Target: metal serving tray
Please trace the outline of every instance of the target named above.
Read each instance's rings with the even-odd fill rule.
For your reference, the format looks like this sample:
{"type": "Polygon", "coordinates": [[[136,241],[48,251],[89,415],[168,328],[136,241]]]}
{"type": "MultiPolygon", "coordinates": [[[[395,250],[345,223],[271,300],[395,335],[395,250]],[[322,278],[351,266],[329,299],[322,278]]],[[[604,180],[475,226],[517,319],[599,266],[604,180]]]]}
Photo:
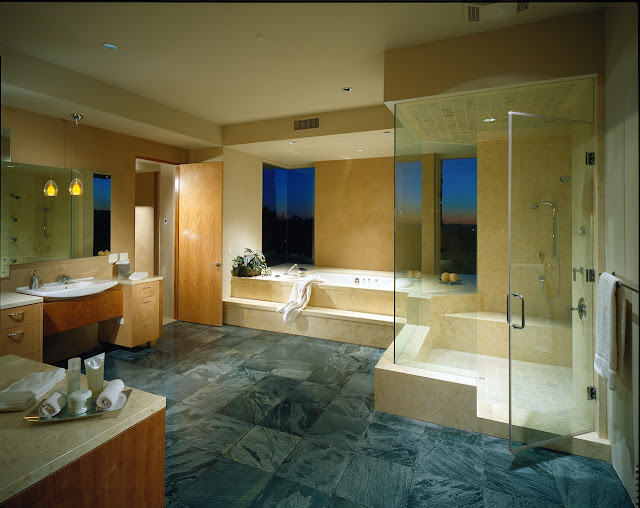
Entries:
{"type": "Polygon", "coordinates": [[[129,398],[132,391],[131,389],[126,389],[121,392],[125,399],[122,405],[119,409],[109,411],[97,410],[95,403],[96,398],[91,398],[91,406],[85,413],[77,415],[72,415],[68,413],[68,405],[63,408],[58,414],[52,417],[41,417],[38,411],[46,399],[43,399],[29,415],[23,417],[21,421],[40,423],[57,423],[83,419],[103,417],[108,418],[116,418],[124,407],[129,398]]]}

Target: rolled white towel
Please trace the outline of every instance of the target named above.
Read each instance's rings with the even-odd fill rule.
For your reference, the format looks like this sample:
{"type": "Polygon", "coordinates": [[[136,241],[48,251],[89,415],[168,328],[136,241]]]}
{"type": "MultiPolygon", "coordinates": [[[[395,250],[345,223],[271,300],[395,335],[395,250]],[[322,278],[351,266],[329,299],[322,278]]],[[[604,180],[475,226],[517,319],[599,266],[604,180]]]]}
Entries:
{"type": "Polygon", "coordinates": [[[23,410],[33,404],[36,400],[34,393],[31,391],[20,391],[12,390],[10,391],[6,391],[0,392],[0,412],[19,411],[23,410]]]}
{"type": "Polygon", "coordinates": [[[49,392],[56,384],[65,379],[65,369],[61,368],[56,368],[58,369],[29,374],[25,376],[2,391],[2,392],[13,391],[29,391],[33,392],[37,400],[43,398],[45,394],[49,392]]]}
{"type": "Polygon", "coordinates": [[[60,392],[56,391],[48,397],[46,401],[40,406],[39,411],[39,415],[42,417],[52,417],[56,415],[66,406],[67,402],[67,398],[65,393],[60,392]]]}
{"type": "Polygon", "coordinates": [[[109,382],[98,397],[96,401],[96,408],[100,410],[108,410],[117,403],[118,398],[124,387],[123,381],[119,379],[116,379],[109,382]]]}

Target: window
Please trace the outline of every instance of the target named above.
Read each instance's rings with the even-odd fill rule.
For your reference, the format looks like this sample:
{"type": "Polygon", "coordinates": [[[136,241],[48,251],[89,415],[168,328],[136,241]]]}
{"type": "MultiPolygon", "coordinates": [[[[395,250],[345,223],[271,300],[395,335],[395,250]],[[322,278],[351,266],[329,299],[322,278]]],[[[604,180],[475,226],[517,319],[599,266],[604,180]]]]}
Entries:
{"type": "Polygon", "coordinates": [[[99,251],[110,250],[111,202],[111,179],[110,175],[93,173],[93,198],[94,220],[94,228],[93,255],[97,256],[99,251]]]}
{"type": "Polygon", "coordinates": [[[476,274],[477,238],[477,158],[466,158],[464,159],[448,159],[442,160],[441,169],[441,213],[440,236],[440,272],[453,272],[465,274],[476,274]]]}
{"type": "Polygon", "coordinates": [[[269,266],[285,263],[313,264],[314,214],[315,171],[313,167],[288,170],[264,164],[263,169],[263,195],[262,248],[269,266]]]}

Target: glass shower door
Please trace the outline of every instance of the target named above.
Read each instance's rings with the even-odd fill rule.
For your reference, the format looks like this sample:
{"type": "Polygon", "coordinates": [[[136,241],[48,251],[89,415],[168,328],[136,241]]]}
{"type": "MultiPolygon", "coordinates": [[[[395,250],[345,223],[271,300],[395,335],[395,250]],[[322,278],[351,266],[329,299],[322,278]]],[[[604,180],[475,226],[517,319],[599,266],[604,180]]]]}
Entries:
{"type": "Polygon", "coordinates": [[[588,398],[588,387],[593,385],[592,323],[594,283],[588,281],[587,270],[592,269],[593,193],[593,166],[587,162],[591,151],[592,123],[551,118],[515,112],[509,112],[509,294],[507,298],[507,317],[509,324],[509,449],[516,451],[549,442],[560,438],[590,432],[594,427],[594,402],[588,398]]]}

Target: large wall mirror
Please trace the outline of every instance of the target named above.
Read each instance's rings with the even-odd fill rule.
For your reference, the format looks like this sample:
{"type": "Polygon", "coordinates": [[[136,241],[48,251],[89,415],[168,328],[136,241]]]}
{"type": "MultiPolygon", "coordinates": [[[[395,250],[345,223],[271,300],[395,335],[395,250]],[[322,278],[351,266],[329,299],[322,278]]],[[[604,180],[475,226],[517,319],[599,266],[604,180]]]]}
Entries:
{"type": "Polygon", "coordinates": [[[111,198],[111,176],[91,172],[2,161],[0,198],[1,206],[1,252],[3,265],[10,265],[95,256],[110,250],[111,198]]]}

